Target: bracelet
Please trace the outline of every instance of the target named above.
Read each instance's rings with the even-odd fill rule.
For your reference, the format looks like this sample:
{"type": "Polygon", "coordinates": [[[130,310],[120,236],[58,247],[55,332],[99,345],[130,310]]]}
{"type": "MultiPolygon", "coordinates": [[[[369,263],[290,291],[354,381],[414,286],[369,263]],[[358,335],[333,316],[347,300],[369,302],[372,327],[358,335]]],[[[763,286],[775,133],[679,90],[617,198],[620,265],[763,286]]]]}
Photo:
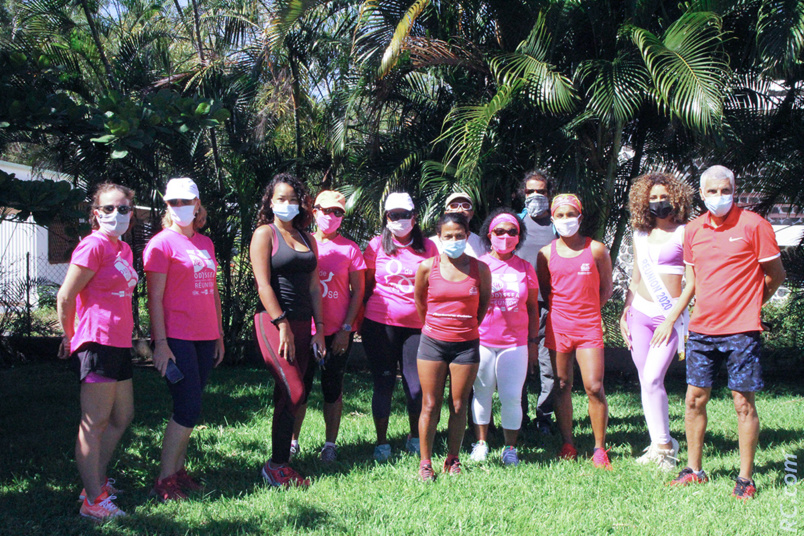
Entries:
{"type": "Polygon", "coordinates": [[[285,319],[287,315],[287,311],[283,311],[279,316],[271,320],[271,322],[274,326],[278,326],[278,324],[281,320],[285,319]]]}
{"type": "Polygon", "coordinates": [[[162,338],[160,339],[156,339],[152,342],[156,343],[166,341],[166,338],[162,338]]]}
{"type": "Polygon", "coordinates": [[[540,340],[539,337],[529,337],[528,340],[529,343],[538,344],[539,344],[540,340]]]}

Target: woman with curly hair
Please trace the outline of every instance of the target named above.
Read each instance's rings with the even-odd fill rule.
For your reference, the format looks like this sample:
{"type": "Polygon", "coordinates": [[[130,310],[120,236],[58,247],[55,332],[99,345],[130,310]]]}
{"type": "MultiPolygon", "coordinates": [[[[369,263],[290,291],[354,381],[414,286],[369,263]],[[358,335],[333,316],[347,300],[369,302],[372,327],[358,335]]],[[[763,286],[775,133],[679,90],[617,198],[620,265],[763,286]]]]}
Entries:
{"type": "Polygon", "coordinates": [[[620,320],[620,328],[638,371],[641,387],[642,402],[651,442],[637,462],[641,464],[655,463],[664,470],[670,470],[677,464],[678,442],[670,436],[669,425],[668,400],[664,385],[665,375],[677,351],[683,356],[684,339],[688,322],[688,305],[694,293],[694,278],[687,266],[686,286],[682,289],[682,279],[686,273],[683,258],[684,229],[690,213],[691,195],[689,188],[681,181],[666,173],[648,173],[638,178],[631,190],[629,205],[633,230],[633,252],[634,262],[632,280],[627,292],[624,310],[620,320]]]}
{"type": "Polygon", "coordinates": [[[270,318],[266,323],[254,321],[258,337],[266,337],[266,330],[278,329],[278,347],[273,352],[266,346],[263,357],[275,381],[274,392],[274,412],[272,426],[272,457],[262,467],[262,477],[271,486],[308,486],[310,482],[288,465],[296,414],[307,398],[305,376],[315,371],[310,362],[313,347],[317,348],[322,358],[326,354],[320,285],[317,263],[318,252],[315,240],[305,231],[312,219],[310,197],[301,181],[293,175],[283,173],[275,176],[266,188],[259,213],[257,227],[251,240],[250,257],[259,295],[258,313],[266,312],[270,318]],[[316,335],[311,335],[311,319],[315,321],[316,335]]]}

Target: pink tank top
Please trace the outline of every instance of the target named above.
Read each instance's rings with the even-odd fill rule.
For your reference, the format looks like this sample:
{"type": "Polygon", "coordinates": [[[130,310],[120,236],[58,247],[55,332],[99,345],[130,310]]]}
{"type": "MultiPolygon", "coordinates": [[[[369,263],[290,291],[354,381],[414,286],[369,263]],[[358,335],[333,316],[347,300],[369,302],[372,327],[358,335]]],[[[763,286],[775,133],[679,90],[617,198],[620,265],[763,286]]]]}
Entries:
{"type": "Polygon", "coordinates": [[[429,285],[427,299],[427,313],[422,333],[434,339],[449,342],[462,342],[474,340],[479,338],[477,317],[479,304],[479,269],[477,259],[470,258],[470,274],[461,281],[454,282],[445,280],[440,273],[440,254],[434,258],[429,278],[429,285]]]}
{"type": "Polygon", "coordinates": [[[581,254],[573,258],[566,258],[559,255],[556,248],[557,240],[552,241],[549,265],[551,284],[551,292],[549,302],[549,320],[554,331],[562,332],[568,335],[587,335],[592,330],[601,331],[600,284],[599,273],[591,249],[592,238],[587,238],[581,254]]]}

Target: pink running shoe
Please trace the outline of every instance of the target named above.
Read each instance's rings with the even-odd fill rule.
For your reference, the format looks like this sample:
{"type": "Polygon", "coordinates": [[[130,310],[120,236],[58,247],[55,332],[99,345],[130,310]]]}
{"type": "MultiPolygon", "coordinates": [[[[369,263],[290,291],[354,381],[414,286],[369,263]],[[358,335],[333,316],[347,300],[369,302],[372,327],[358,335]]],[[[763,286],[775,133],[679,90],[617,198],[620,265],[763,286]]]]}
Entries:
{"type": "MultiPolygon", "coordinates": [[[[121,492],[114,487],[115,479],[106,478],[105,482],[102,487],[101,490],[105,492],[109,495],[117,495],[121,492]]],[[[83,502],[86,498],[86,491],[84,487],[80,492],[78,500],[83,502]]]]}
{"type": "Polygon", "coordinates": [[[126,516],[125,512],[118,508],[113,501],[117,497],[110,495],[104,491],[102,494],[95,499],[94,504],[90,505],[85,497],[80,508],[80,515],[96,522],[103,522],[116,517],[126,516]]]}
{"type": "Polygon", "coordinates": [[[443,468],[443,472],[452,476],[461,474],[461,463],[459,460],[458,456],[448,456],[445,461],[443,468]]]}
{"type": "Polygon", "coordinates": [[[603,448],[595,448],[593,455],[592,460],[594,467],[609,470],[613,469],[612,465],[607,454],[607,450],[603,448]]]}

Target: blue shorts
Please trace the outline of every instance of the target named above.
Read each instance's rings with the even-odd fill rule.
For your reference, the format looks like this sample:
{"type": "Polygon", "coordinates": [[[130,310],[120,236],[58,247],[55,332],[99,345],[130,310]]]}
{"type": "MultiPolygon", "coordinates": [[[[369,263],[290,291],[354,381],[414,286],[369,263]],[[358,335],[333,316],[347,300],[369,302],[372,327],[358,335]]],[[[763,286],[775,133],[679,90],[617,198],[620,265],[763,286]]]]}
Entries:
{"type": "Polygon", "coordinates": [[[760,355],[761,345],[759,331],[748,332],[721,336],[706,335],[690,332],[686,347],[686,366],[687,384],[702,388],[711,388],[716,374],[725,359],[727,368],[729,390],[741,392],[753,392],[761,390],[764,386],[761,375],[760,355]]]}

